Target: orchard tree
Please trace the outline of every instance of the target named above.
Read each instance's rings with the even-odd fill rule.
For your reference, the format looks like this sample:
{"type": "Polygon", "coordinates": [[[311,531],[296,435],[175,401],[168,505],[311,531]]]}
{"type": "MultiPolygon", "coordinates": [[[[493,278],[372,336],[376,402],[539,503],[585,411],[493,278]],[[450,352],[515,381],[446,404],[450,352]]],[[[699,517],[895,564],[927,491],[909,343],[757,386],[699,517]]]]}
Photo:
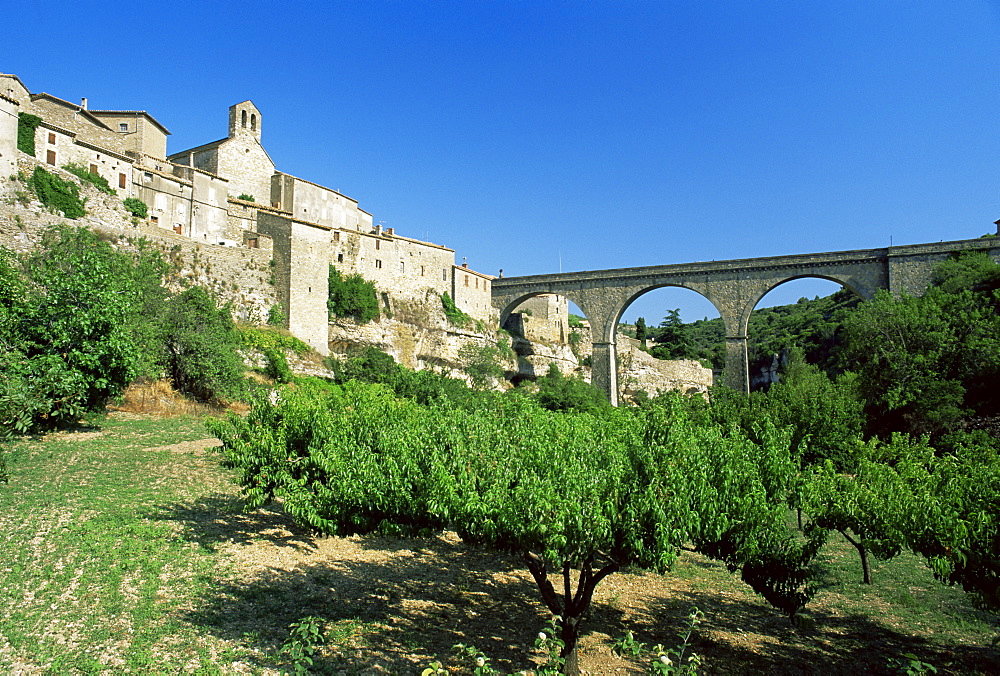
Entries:
{"type": "Polygon", "coordinates": [[[640,410],[605,408],[599,414],[551,412],[520,396],[482,396],[461,407],[426,407],[397,399],[381,386],[351,382],[321,398],[287,391],[279,402],[256,401],[247,415],[209,424],[223,442],[225,456],[241,472],[240,482],[252,508],[277,498],[298,521],[319,532],[340,535],[375,532],[412,536],[453,529],[468,543],[516,554],[530,571],[545,607],[559,619],[566,673],[579,673],[576,648],[582,621],[600,581],[627,566],[666,572],[686,542],[723,560],[791,616],[809,598],[804,563],[818,547],[816,539],[803,543],[791,537],[784,521],[797,467],[788,449],[788,437],[772,428],[761,432],[762,444],[735,433],[723,435],[716,426],[694,424],[674,401],[640,410]]]}

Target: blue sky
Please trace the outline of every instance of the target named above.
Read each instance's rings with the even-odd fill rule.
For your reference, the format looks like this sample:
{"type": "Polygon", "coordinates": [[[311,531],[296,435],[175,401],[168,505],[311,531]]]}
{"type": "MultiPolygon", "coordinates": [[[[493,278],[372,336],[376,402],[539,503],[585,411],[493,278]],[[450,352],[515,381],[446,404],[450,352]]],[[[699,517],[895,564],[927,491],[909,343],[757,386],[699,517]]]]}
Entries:
{"type": "MultiPolygon", "coordinates": [[[[60,3],[22,0],[0,50],[0,71],[17,73],[28,87],[74,101],[87,96],[93,109],[146,109],[173,132],[167,150],[177,151],[225,136],[228,105],[250,98],[262,112],[263,143],[281,170],[340,190],[399,233],[447,245],[478,271],[515,275],[729,259],[976,237],[993,230],[1000,215],[1000,2],[713,1],[687,2],[286,2],[60,3]]],[[[625,314],[655,323],[673,306],[689,321],[714,312],[708,304],[677,290],[645,295],[625,314]]],[[[833,290],[832,284],[803,282],[765,300],[782,303],[833,290]]]]}

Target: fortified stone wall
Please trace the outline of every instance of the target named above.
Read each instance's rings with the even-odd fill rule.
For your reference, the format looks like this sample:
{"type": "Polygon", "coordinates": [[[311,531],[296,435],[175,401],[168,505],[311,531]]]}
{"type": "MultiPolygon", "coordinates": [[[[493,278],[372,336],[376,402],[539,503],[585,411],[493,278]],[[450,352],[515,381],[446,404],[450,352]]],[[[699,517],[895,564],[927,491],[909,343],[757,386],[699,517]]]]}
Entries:
{"type": "Polygon", "coordinates": [[[13,191],[12,181],[6,180],[17,172],[17,157],[18,153],[16,141],[17,135],[19,104],[12,98],[0,94],[0,197],[13,191]]]}
{"type": "MultiPolygon", "coordinates": [[[[80,184],[81,195],[87,198],[86,207],[87,215],[79,220],[70,220],[50,212],[30,194],[23,182],[2,177],[9,195],[0,201],[0,247],[23,253],[32,250],[41,240],[42,234],[48,227],[62,223],[91,228],[105,235],[116,246],[126,248],[135,247],[141,238],[161,252],[170,266],[167,285],[175,291],[194,285],[203,286],[217,295],[221,303],[230,303],[234,319],[249,323],[262,323],[267,320],[269,309],[278,302],[272,266],[272,252],[269,246],[255,248],[222,246],[202,243],[164,229],[146,220],[132,218],[125,210],[120,197],[107,195],[84,183],[80,184]]],[[[18,171],[28,177],[41,162],[19,152],[18,171]]],[[[44,165],[46,169],[64,179],[80,183],[76,177],[61,168],[44,165]]],[[[267,246],[271,240],[262,237],[260,241],[267,246]]]]}

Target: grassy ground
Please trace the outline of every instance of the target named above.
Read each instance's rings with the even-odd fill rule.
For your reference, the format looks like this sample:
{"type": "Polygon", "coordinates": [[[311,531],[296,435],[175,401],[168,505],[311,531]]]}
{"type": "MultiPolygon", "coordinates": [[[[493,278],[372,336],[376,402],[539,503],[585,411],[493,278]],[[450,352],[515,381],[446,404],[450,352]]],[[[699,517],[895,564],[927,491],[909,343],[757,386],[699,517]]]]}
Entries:
{"type": "MultiPolygon", "coordinates": [[[[0,671],[7,673],[278,673],[290,666],[279,654],[289,623],[309,614],[322,617],[330,640],[317,665],[329,673],[416,673],[456,642],[475,643],[505,671],[527,668],[531,642],[544,621],[531,581],[515,559],[468,549],[452,535],[428,540],[377,538],[313,538],[275,511],[243,515],[237,492],[208,446],[213,443],[198,417],[155,418],[116,413],[92,426],[19,441],[12,448],[10,484],[0,486],[0,671]]],[[[998,632],[996,617],[974,610],[961,590],[938,584],[918,559],[906,555],[875,567],[875,585],[860,585],[861,571],[854,549],[837,538],[824,549],[822,587],[807,612],[806,626],[794,628],[716,562],[686,554],[668,577],[637,572],[613,575],[599,587],[582,647],[584,667],[594,673],[635,672],[636,665],[611,655],[609,643],[631,629],[639,641],[672,645],[690,607],[697,604],[708,617],[695,633],[693,648],[704,657],[705,673],[893,673],[889,663],[909,652],[944,673],[1000,673],[1000,656],[990,642],[998,632]]]]}

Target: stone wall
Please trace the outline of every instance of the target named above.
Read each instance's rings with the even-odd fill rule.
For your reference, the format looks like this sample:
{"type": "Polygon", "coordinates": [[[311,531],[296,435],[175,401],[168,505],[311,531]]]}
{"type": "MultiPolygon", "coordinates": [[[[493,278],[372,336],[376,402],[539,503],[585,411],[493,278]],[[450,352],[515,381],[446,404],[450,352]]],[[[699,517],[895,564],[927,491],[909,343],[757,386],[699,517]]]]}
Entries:
{"type": "Polygon", "coordinates": [[[492,277],[470,269],[464,264],[452,266],[451,295],[457,307],[475,319],[496,324],[499,320],[499,313],[494,309],[492,304],[491,283],[492,277]]]}
{"type": "MultiPolygon", "coordinates": [[[[270,248],[233,247],[202,243],[159,227],[146,220],[135,219],[125,210],[120,197],[107,195],[86,183],[80,184],[81,195],[87,198],[86,207],[87,215],[79,220],[69,220],[50,212],[31,196],[23,203],[13,197],[14,190],[25,196],[29,194],[25,184],[3,177],[12,188],[11,195],[0,201],[0,247],[23,253],[31,250],[40,242],[43,231],[50,226],[62,223],[90,228],[105,234],[118,247],[131,248],[143,239],[163,254],[169,265],[168,286],[177,292],[194,284],[203,286],[217,295],[221,303],[230,303],[235,320],[251,323],[263,323],[267,318],[269,309],[277,303],[277,292],[273,283],[272,254],[270,248]]],[[[29,177],[35,167],[44,164],[19,152],[18,170],[29,177]]],[[[60,168],[44,165],[46,169],[64,179],[80,183],[75,176],[60,168]]]]}
{"type": "Polygon", "coordinates": [[[8,179],[16,173],[17,169],[17,159],[18,151],[16,146],[19,105],[14,99],[0,94],[0,196],[13,193],[13,182],[8,179]]]}

